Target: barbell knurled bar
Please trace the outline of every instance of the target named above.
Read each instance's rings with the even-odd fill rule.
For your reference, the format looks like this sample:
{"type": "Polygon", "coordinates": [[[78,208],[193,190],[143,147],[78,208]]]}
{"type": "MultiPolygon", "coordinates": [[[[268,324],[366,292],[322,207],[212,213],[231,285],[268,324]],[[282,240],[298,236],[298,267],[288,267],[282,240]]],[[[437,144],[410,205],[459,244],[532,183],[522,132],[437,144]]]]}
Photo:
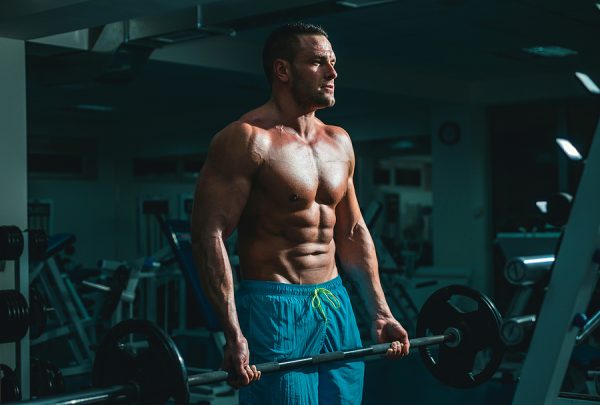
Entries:
{"type": "MultiPolygon", "coordinates": [[[[257,370],[263,373],[269,373],[290,370],[312,365],[360,358],[372,355],[384,354],[391,347],[391,343],[383,343],[352,350],[323,353],[314,356],[278,362],[269,362],[256,365],[257,370]]],[[[224,370],[220,370],[188,376],[188,384],[192,386],[226,381],[230,378],[230,374],[224,370]]],[[[416,338],[409,340],[410,348],[439,344],[447,342],[452,342],[456,339],[460,339],[458,335],[460,333],[456,330],[446,334],[427,337],[416,338]]]]}

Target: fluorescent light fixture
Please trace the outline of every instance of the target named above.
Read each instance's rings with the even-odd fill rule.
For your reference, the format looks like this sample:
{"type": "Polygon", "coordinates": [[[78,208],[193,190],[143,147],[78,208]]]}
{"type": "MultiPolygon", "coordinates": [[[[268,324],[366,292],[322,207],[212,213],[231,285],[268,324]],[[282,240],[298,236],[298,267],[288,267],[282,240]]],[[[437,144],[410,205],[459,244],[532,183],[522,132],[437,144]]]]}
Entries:
{"type": "Polygon", "coordinates": [[[579,53],[577,51],[562,47],[558,46],[551,45],[547,46],[535,46],[523,48],[524,52],[538,56],[547,57],[565,57],[575,55],[579,53]]]}
{"type": "Polygon", "coordinates": [[[546,263],[552,263],[555,261],[555,257],[553,256],[549,256],[545,257],[535,258],[523,260],[523,263],[529,265],[527,264],[546,263]]]}
{"type": "Polygon", "coordinates": [[[398,0],[351,0],[345,1],[337,1],[336,4],[352,8],[359,8],[371,6],[380,5],[397,1],[398,0]]]}
{"type": "Polygon", "coordinates": [[[556,142],[566,155],[572,160],[576,161],[580,161],[584,158],[582,156],[577,149],[573,146],[571,142],[566,139],[562,138],[558,138],[557,137],[556,142]]]}
{"type": "Polygon", "coordinates": [[[547,212],[547,205],[548,205],[547,201],[537,201],[536,204],[537,207],[542,214],[546,214],[547,212]]]}
{"type": "Polygon", "coordinates": [[[600,3],[596,3],[596,6],[599,11],[600,9],[600,3]]]}
{"type": "Polygon", "coordinates": [[[106,105],[88,104],[78,104],[74,106],[75,109],[88,111],[101,112],[109,112],[113,111],[114,107],[106,105]]]}
{"type": "Polygon", "coordinates": [[[575,72],[576,77],[580,80],[581,83],[585,86],[588,91],[594,94],[600,94],[600,89],[595,83],[587,74],[580,72],[575,72]]]}

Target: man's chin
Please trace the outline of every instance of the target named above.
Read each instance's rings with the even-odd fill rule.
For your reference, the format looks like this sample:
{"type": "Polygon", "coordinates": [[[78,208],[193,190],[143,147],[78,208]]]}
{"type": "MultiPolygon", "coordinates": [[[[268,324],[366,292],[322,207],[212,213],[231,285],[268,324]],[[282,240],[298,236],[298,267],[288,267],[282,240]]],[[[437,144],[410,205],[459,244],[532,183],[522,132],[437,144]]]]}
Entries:
{"type": "Polygon", "coordinates": [[[317,101],[317,108],[320,109],[331,107],[335,105],[335,99],[332,95],[331,97],[324,98],[317,101]]]}

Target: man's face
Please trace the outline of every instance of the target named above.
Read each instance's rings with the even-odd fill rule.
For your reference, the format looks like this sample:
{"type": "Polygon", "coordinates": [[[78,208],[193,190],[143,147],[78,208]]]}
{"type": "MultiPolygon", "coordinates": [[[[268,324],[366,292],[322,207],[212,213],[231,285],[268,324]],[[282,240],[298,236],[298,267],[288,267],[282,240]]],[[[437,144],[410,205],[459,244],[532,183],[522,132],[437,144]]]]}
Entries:
{"type": "Polygon", "coordinates": [[[321,35],[303,35],[299,37],[299,49],[291,65],[291,74],[290,82],[293,96],[300,105],[318,109],[333,106],[335,103],[334,92],[334,81],[337,76],[334,66],[336,59],[331,45],[327,38],[321,35]]]}

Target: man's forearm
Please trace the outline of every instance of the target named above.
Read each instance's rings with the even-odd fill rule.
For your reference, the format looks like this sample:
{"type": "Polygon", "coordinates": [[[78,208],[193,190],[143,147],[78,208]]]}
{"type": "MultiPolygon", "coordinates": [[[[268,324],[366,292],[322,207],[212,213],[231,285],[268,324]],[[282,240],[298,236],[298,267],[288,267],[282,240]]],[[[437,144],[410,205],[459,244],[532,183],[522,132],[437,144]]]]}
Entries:
{"type": "Polygon", "coordinates": [[[353,229],[352,237],[338,239],[336,242],[338,256],[344,270],[357,285],[362,298],[367,307],[367,310],[372,319],[376,319],[390,316],[391,312],[387,303],[381,284],[379,276],[377,259],[373,242],[369,232],[364,225],[359,225],[353,229]]]}
{"type": "Polygon", "coordinates": [[[384,295],[377,272],[377,268],[374,269],[366,266],[362,266],[360,265],[348,265],[344,266],[344,270],[357,285],[361,296],[366,305],[367,311],[372,320],[389,317],[391,312],[384,295]]]}
{"type": "Polygon", "coordinates": [[[236,310],[232,272],[228,256],[222,238],[218,237],[213,237],[209,238],[204,238],[200,241],[193,243],[194,255],[203,289],[215,311],[223,329],[227,341],[236,340],[242,337],[236,310]]]}

